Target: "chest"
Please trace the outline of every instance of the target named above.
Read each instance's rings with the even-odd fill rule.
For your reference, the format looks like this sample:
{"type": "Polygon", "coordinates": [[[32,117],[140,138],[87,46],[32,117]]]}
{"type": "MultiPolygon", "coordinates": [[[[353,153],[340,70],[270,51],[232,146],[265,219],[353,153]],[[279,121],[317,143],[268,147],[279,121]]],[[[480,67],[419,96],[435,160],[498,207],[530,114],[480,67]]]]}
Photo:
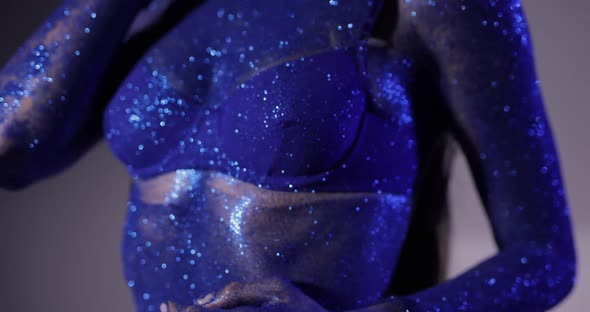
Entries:
{"type": "Polygon", "coordinates": [[[305,1],[294,4],[262,5],[258,3],[221,1],[205,3],[150,49],[123,83],[105,112],[105,134],[115,154],[135,171],[160,163],[164,160],[190,156],[202,167],[237,167],[241,171],[257,168],[258,172],[271,173],[309,174],[324,171],[342,162],[358,140],[365,113],[380,110],[385,117],[383,122],[391,124],[389,137],[384,137],[383,142],[394,140],[402,128],[411,130],[410,100],[405,89],[411,75],[408,66],[394,56],[388,60],[379,52],[378,62],[386,67],[368,66],[375,53],[360,53],[356,51],[373,8],[365,3],[347,6],[305,1]]]}

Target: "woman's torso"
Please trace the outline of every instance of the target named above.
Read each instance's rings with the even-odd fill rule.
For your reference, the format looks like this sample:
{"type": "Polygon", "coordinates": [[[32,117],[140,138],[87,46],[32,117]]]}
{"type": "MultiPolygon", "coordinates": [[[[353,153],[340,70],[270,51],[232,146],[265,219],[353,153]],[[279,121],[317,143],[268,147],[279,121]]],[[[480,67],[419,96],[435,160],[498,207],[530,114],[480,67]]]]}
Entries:
{"type": "Polygon", "coordinates": [[[286,2],[254,0],[250,1],[208,1],[199,7],[145,55],[123,84],[105,112],[105,134],[113,150],[134,176],[123,248],[127,278],[134,291],[139,310],[157,310],[160,302],[171,300],[185,304],[232,281],[284,275],[325,306],[342,309],[366,305],[378,299],[386,289],[406,232],[410,210],[410,196],[417,166],[412,101],[407,91],[413,78],[413,62],[394,51],[365,44],[378,4],[364,1],[308,1],[286,2]]]}

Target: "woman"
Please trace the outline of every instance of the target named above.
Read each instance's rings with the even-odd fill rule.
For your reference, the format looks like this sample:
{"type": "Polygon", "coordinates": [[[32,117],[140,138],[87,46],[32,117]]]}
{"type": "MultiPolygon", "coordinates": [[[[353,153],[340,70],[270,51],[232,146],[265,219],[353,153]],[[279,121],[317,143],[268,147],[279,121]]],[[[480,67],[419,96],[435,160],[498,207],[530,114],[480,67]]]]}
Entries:
{"type": "Polygon", "coordinates": [[[555,306],[572,289],[575,272],[575,256],[558,160],[536,77],[526,22],[519,1],[406,0],[398,2],[322,0],[280,1],[113,0],[68,0],[11,59],[0,74],[0,146],[1,186],[16,190],[64,169],[103,136],[134,178],[123,242],[123,255],[128,283],[133,292],[138,311],[339,311],[539,311],[555,306]],[[468,158],[500,250],[494,256],[456,278],[435,286],[437,273],[436,232],[444,205],[444,168],[450,135],[457,140],[468,158]]]}

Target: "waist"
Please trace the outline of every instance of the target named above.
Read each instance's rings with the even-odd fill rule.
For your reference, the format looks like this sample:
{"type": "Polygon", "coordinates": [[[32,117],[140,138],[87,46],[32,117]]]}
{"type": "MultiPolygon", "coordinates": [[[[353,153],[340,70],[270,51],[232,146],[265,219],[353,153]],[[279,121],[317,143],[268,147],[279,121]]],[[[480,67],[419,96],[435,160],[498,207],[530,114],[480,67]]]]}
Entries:
{"type": "MultiPolygon", "coordinates": [[[[371,198],[383,200],[389,200],[406,201],[406,195],[377,192],[319,192],[315,191],[307,192],[299,191],[297,187],[291,187],[292,191],[277,191],[269,189],[261,184],[254,184],[216,171],[191,169],[180,169],[148,179],[134,179],[133,183],[132,196],[146,204],[165,205],[172,204],[177,205],[183,202],[194,200],[198,197],[203,196],[208,192],[226,198],[248,198],[254,201],[256,206],[260,208],[276,208],[317,203],[322,202],[350,200],[361,198],[371,198]]],[[[305,177],[288,179],[294,182],[305,177]]]]}
{"type": "Polygon", "coordinates": [[[161,289],[162,282],[170,279],[175,290],[167,295],[182,301],[209,291],[214,291],[232,281],[254,280],[277,275],[288,278],[314,298],[327,306],[349,307],[374,301],[385,291],[405,235],[410,208],[405,196],[373,193],[312,193],[273,191],[215,172],[208,172],[186,169],[167,174],[148,180],[138,180],[134,183],[127,229],[126,252],[131,258],[126,260],[131,272],[147,269],[137,279],[145,280],[148,275],[159,275],[150,282],[144,282],[142,287],[152,289],[151,293],[172,291],[161,289]],[[137,255],[143,261],[141,266],[134,259],[137,255]],[[189,276],[183,281],[175,276],[189,276]],[[187,298],[176,298],[183,292],[187,298]],[[161,263],[166,263],[166,270],[161,269],[161,263]],[[159,268],[155,274],[153,267],[159,268]]]}

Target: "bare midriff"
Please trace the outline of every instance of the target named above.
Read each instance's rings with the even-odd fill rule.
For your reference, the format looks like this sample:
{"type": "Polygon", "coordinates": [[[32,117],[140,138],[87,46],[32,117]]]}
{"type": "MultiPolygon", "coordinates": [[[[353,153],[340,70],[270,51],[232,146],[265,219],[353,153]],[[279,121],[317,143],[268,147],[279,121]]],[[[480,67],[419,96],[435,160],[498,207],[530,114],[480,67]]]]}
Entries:
{"type": "MultiPolygon", "coordinates": [[[[364,305],[377,300],[385,292],[404,237],[410,208],[406,197],[390,194],[366,193],[313,193],[274,191],[215,172],[186,169],[161,175],[147,180],[136,180],[133,185],[124,243],[124,255],[128,280],[137,288],[161,284],[169,286],[168,300],[185,302],[190,298],[198,298],[208,292],[215,291],[232,281],[249,281],[278,276],[286,278],[315,296],[318,301],[329,306],[336,302],[342,307],[364,305]]],[[[161,294],[161,285],[156,292],[161,294]]],[[[149,289],[140,290],[149,294],[149,289]]]]}

